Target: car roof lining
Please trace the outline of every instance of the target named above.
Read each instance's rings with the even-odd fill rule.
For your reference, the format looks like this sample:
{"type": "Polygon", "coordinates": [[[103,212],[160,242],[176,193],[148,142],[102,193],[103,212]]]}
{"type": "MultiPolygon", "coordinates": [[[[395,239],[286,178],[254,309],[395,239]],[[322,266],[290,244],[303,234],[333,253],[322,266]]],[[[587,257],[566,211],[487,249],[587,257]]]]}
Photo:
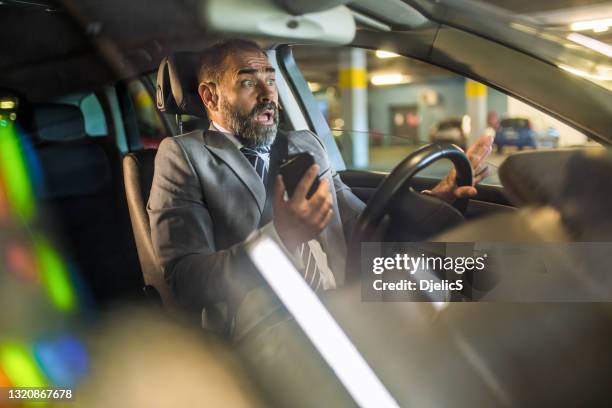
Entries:
{"type": "Polygon", "coordinates": [[[38,5],[25,7],[13,2],[3,2],[0,9],[3,14],[3,31],[10,36],[11,41],[4,41],[2,47],[3,58],[0,62],[0,86],[19,89],[32,101],[47,101],[61,95],[99,87],[123,78],[156,69],[163,56],[171,50],[203,48],[220,37],[206,33],[199,23],[197,16],[188,5],[196,5],[197,1],[189,0],[182,2],[161,2],[153,8],[147,0],[135,0],[127,3],[116,0],[101,2],[87,0],[76,2],[46,2],[55,6],[52,12],[38,5]],[[122,9],[121,13],[114,12],[118,6],[122,9]]]}
{"type": "MultiPolygon", "coordinates": [[[[48,101],[65,94],[95,89],[123,78],[132,77],[144,72],[155,70],[163,57],[173,51],[202,49],[222,37],[206,30],[202,25],[198,11],[200,0],[184,0],[180,2],[159,2],[153,8],[148,0],[132,0],[126,3],[119,0],[109,0],[102,2],[94,0],[21,2],[13,0],[7,0],[0,3],[0,10],[3,14],[3,28],[12,41],[3,43],[0,65],[0,86],[19,89],[33,102],[48,101]],[[38,30],[30,30],[33,25],[38,30]],[[119,6],[121,13],[115,11],[119,6]]],[[[403,17],[410,15],[415,10],[398,0],[393,7],[404,9],[403,17]]],[[[368,12],[368,18],[375,22],[383,22],[381,18],[368,12]]],[[[368,1],[359,0],[350,3],[367,5],[368,1]]]]}

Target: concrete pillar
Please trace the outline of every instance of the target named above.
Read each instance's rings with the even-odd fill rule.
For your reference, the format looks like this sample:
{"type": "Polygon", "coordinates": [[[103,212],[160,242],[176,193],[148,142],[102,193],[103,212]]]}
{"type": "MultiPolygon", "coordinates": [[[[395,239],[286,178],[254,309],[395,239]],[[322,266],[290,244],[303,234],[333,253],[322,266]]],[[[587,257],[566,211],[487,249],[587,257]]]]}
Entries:
{"type": "Polygon", "coordinates": [[[467,114],[471,120],[471,130],[468,136],[468,145],[472,144],[477,138],[483,134],[487,126],[487,86],[472,80],[466,79],[465,91],[466,97],[467,114]]]}
{"type": "Polygon", "coordinates": [[[344,123],[344,130],[341,142],[344,157],[347,162],[347,166],[354,168],[367,168],[369,152],[367,93],[367,78],[366,55],[365,50],[352,48],[340,51],[339,70],[339,83],[341,102],[341,112],[344,123]]]}

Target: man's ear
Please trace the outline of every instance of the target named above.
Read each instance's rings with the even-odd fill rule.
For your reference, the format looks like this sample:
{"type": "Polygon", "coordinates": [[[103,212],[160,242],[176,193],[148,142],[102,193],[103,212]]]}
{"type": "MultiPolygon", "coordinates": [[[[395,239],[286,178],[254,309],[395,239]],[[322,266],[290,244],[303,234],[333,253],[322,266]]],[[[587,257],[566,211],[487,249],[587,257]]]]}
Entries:
{"type": "Polygon", "coordinates": [[[213,82],[201,82],[198,87],[198,93],[202,101],[202,102],[209,111],[216,111],[218,108],[218,98],[216,86],[213,82]]]}

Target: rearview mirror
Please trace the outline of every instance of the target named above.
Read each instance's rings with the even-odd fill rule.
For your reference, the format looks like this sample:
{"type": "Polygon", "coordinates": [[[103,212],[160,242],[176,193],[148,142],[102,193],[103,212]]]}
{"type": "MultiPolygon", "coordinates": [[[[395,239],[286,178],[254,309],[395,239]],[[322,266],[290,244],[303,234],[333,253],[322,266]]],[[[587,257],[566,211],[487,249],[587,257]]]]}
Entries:
{"type": "Polygon", "coordinates": [[[298,15],[293,15],[283,10],[272,0],[208,0],[202,10],[203,16],[202,20],[207,29],[219,32],[270,38],[278,40],[303,41],[341,45],[350,43],[354,38],[356,30],[355,22],[349,9],[344,6],[338,6],[325,11],[298,15]]]}

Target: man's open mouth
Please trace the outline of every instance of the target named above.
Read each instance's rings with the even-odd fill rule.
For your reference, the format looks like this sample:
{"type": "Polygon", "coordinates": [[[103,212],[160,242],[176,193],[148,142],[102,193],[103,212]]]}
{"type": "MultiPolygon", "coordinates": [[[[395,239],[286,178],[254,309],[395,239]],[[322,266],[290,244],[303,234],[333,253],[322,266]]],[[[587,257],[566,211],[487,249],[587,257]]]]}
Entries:
{"type": "Polygon", "coordinates": [[[273,125],[274,123],[275,118],[274,111],[272,110],[266,110],[264,111],[259,113],[255,116],[255,120],[258,124],[267,125],[273,125]]]}

